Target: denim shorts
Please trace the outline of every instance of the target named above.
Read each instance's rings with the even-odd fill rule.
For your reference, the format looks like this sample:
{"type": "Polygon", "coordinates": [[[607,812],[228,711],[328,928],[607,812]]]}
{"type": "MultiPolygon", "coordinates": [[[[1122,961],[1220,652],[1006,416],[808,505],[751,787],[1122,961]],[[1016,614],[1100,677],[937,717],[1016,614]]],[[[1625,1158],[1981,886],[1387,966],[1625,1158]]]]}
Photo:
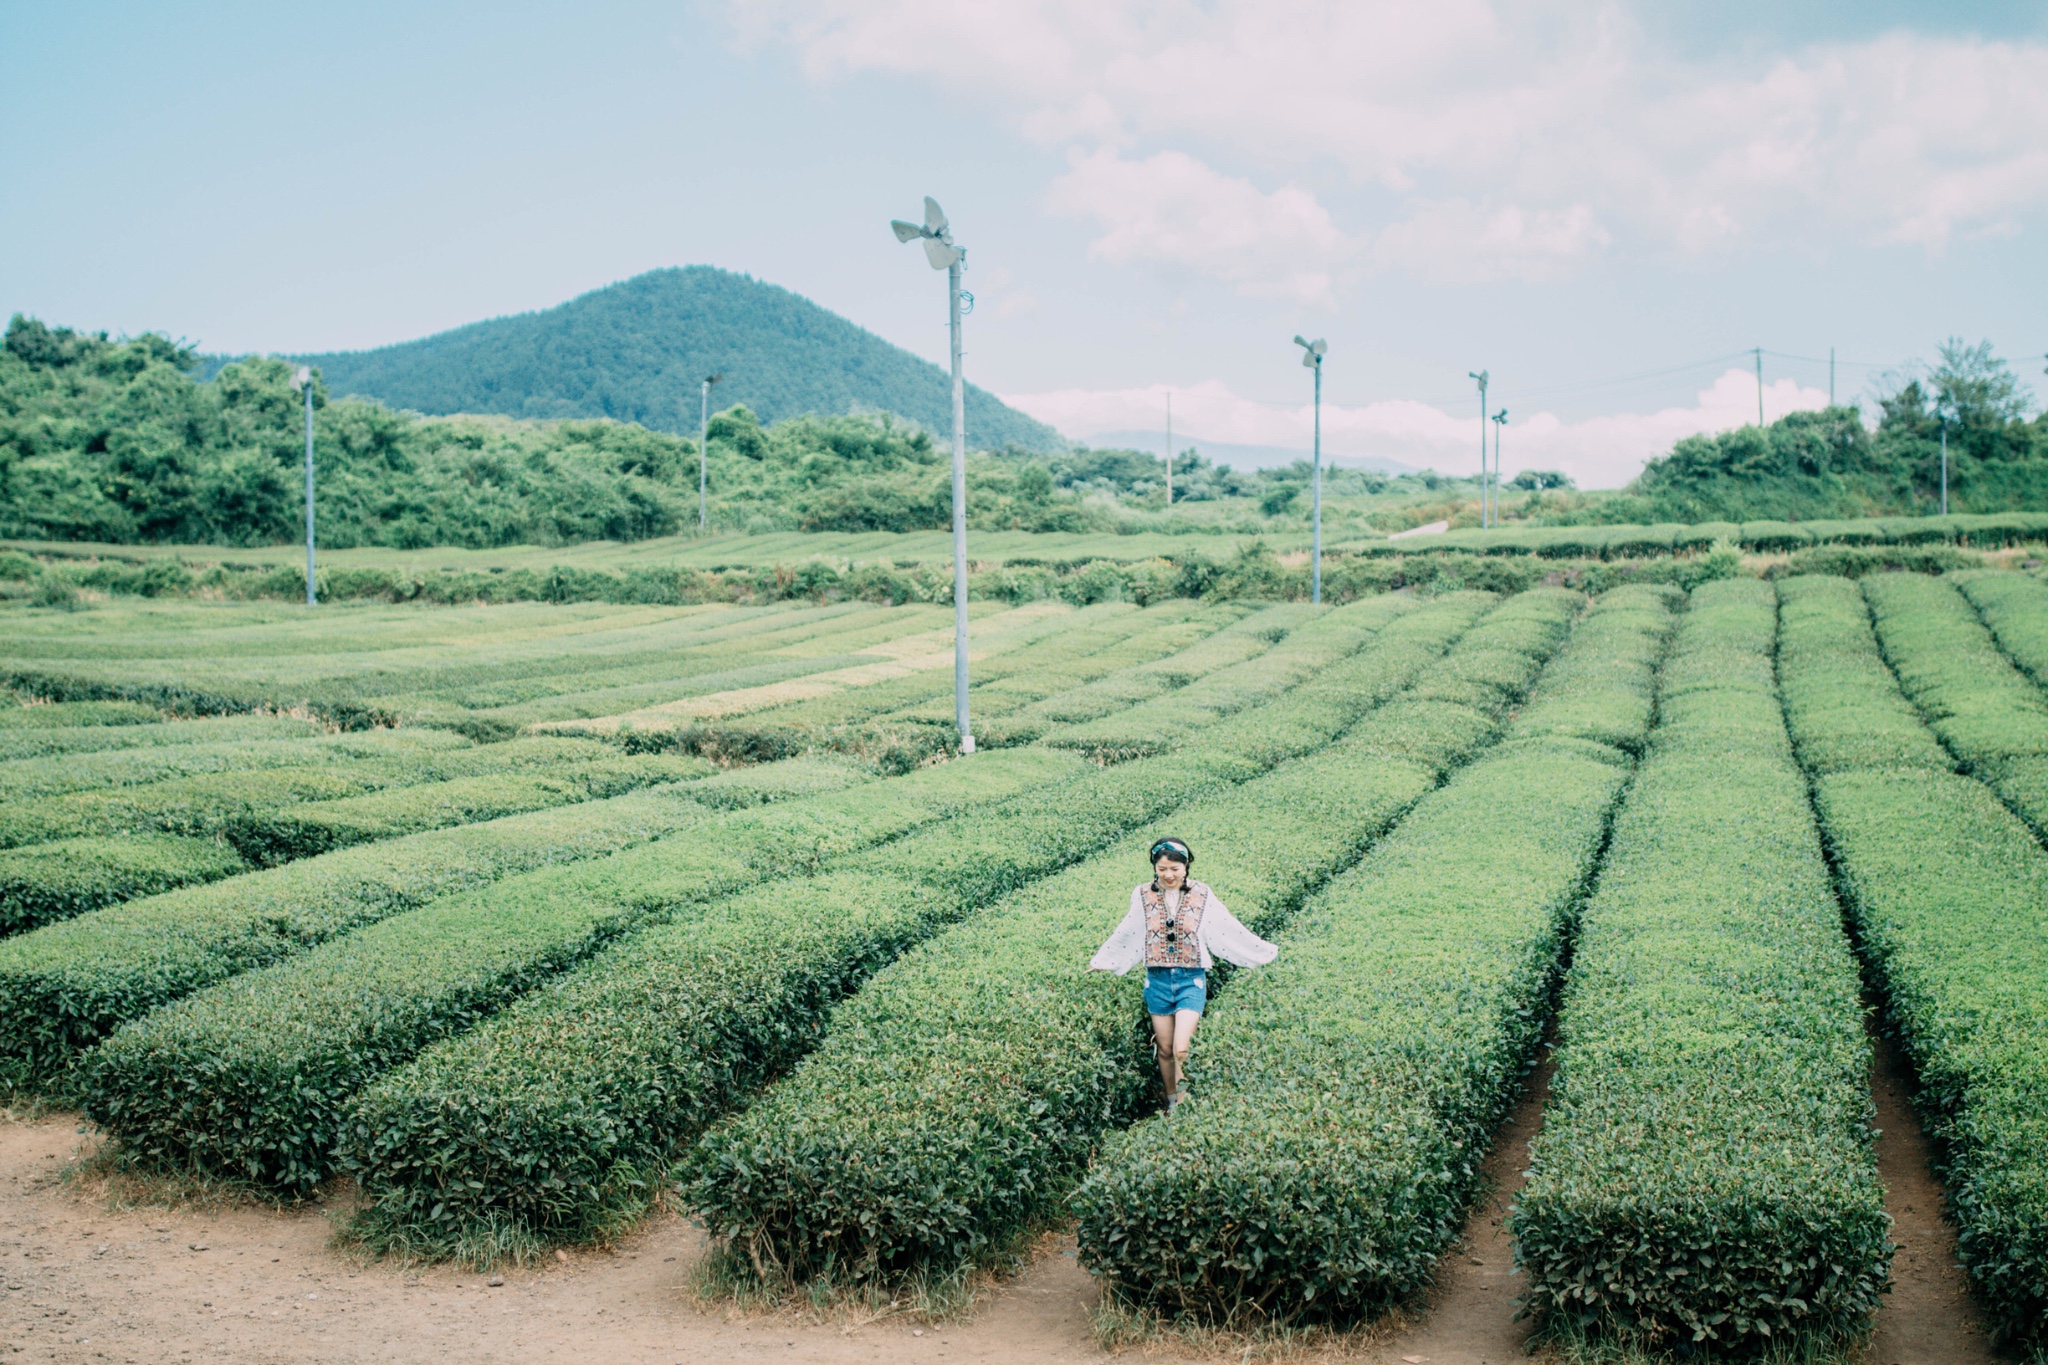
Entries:
{"type": "Polygon", "coordinates": [[[1147,1012],[1154,1015],[1168,1015],[1183,1011],[1203,1012],[1206,1001],[1206,974],[1202,968],[1148,967],[1143,995],[1147,1012]]]}

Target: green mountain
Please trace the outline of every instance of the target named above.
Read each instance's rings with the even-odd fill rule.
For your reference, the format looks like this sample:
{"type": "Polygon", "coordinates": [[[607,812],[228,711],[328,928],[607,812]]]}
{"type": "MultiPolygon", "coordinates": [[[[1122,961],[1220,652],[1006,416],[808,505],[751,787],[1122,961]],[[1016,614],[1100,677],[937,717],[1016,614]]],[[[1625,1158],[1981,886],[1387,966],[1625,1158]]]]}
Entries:
{"type": "MultiPolygon", "coordinates": [[[[724,372],[713,394],[714,410],[742,403],[767,424],[806,414],[895,413],[942,435],[951,431],[950,381],[946,372],[790,291],[715,267],[695,266],[652,271],[541,311],[479,322],[422,339],[369,350],[293,357],[320,368],[330,392],[363,396],[426,414],[485,413],[525,418],[612,418],[663,431],[695,433],[702,377],[724,372]]],[[[1058,433],[970,384],[966,396],[967,437],[972,448],[1058,451],[1067,445],[1058,433]]]]}

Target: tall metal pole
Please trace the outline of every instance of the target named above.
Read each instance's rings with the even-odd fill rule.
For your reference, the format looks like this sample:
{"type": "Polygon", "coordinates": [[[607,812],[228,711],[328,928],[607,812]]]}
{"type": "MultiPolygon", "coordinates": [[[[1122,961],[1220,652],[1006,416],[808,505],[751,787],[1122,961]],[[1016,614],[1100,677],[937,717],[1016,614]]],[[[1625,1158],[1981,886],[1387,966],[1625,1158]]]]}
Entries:
{"type": "Polygon", "coordinates": [[[1493,416],[1494,430],[1492,520],[1494,526],[1498,527],[1498,489],[1502,467],[1500,453],[1502,430],[1507,419],[1507,410],[1504,408],[1493,416]]]}
{"type": "Polygon", "coordinates": [[[948,266],[950,344],[952,374],[954,585],[956,637],[955,683],[956,701],[956,722],[963,754],[975,752],[970,725],[968,694],[969,671],[968,576],[966,539],[967,501],[965,470],[964,380],[962,366],[961,305],[961,261],[957,258],[948,266]]]}
{"type": "Polygon", "coordinates": [[[1829,359],[1829,406],[1831,410],[1836,404],[1836,348],[1831,345],[1829,359]]]}
{"type": "Polygon", "coordinates": [[[1761,429],[1764,425],[1764,395],[1761,356],[1761,347],[1754,348],[1757,391],[1758,413],[1758,425],[1761,429]]]}
{"type": "Polygon", "coordinates": [[[1482,528],[1488,525],[1486,496],[1487,442],[1487,394],[1490,371],[1468,372],[1468,377],[1476,379],[1479,392],[1481,424],[1481,458],[1482,528]]]}
{"type": "Polygon", "coordinates": [[[1172,486],[1173,445],[1171,417],[1171,391],[1168,391],[1166,397],[1166,504],[1169,510],[1173,501],[1172,486]]]}
{"type": "Polygon", "coordinates": [[[708,530],[707,474],[708,460],[708,408],[709,394],[716,377],[708,377],[703,380],[700,407],[700,531],[708,530]]]}
{"type": "Polygon", "coordinates": [[[314,455],[313,396],[310,371],[303,366],[299,372],[304,398],[305,447],[304,465],[305,483],[306,586],[306,602],[308,606],[317,605],[315,582],[315,478],[314,455]]]}
{"type": "Polygon", "coordinates": [[[1316,355],[1314,367],[1313,468],[1314,472],[1312,551],[1312,603],[1321,604],[1321,492],[1322,470],[1320,448],[1320,405],[1322,356],[1316,355]]]}
{"type": "Polygon", "coordinates": [[[1948,456],[1947,419],[1944,413],[1941,423],[1941,513],[1945,518],[1949,511],[1948,500],[1949,462],[1948,456]]]}

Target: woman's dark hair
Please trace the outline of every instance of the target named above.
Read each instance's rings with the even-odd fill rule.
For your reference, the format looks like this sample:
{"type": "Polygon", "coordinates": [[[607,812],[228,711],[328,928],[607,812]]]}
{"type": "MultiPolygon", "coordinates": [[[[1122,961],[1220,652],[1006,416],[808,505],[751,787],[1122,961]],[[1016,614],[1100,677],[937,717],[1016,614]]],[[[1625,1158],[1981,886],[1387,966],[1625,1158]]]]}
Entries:
{"type": "Polygon", "coordinates": [[[1155,864],[1164,856],[1180,862],[1187,867],[1191,867],[1193,859],[1192,851],[1184,841],[1173,837],[1163,837],[1150,846],[1149,861],[1155,864]]]}

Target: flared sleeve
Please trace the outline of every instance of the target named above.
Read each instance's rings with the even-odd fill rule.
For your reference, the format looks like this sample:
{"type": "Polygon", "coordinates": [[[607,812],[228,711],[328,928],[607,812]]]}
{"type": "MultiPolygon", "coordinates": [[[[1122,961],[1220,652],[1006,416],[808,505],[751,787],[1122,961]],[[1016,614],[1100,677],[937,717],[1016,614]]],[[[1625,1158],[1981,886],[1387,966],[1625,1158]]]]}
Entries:
{"type": "Polygon", "coordinates": [[[1144,956],[1145,920],[1140,888],[1133,888],[1129,911],[1117,928],[1089,961],[1090,969],[1109,971],[1122,975],[1139,965],[1144,956]]]}
{"type": "Polygon", "coordinates": [[[1202,918],[1201,935],[1205,957],[1212,955],[1243,967],[1257,967],[1272,962],[1277,956],[1277,946],[1261,938],[1242,925],[1229,911],[1220,898],[1212,892],[1202,918]]]}

